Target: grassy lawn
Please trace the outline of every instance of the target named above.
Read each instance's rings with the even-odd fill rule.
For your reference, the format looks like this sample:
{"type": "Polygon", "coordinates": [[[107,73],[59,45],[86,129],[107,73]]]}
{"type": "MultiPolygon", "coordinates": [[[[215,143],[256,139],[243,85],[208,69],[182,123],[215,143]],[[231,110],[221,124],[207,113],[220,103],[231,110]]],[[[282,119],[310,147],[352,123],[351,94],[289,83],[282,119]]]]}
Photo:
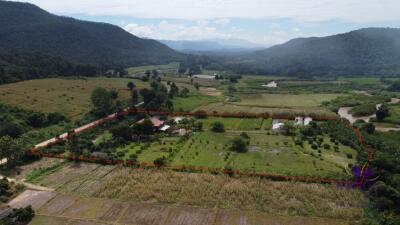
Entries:
{"type": "Polygon", "coordinates": [[[110,89],[114,88],[119,91],[119,99],[127,99],[130,95],[129,91],[126,87],[126,85],[129,81],[133,81],[139,88],[147,87],[147,83],[136,80],[117,78],[107,78],[100,77],[96,78],[74,79],[60,79],[56,78],[32,80],[9,84],[1,85],[0,88],[0,102],[21,107],[27,109],[44,112],[59,112],[73,120],[78,119],[84,114],[91,110],[90,96],[94,88],[99,87],[110,89]]]}

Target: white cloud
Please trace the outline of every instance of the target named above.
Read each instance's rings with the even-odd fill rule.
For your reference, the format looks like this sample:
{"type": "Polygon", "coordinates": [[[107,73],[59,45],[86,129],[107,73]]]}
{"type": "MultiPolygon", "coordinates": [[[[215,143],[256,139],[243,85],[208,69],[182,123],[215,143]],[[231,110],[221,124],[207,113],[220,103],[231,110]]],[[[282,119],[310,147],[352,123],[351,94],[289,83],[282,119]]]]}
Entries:
{"type": "Polygon", "coordinates": [[[223,19],[218,19],[213,21],[213,23],[217,25],[224,26],[228,25],[230,22],[230,20],[226,18],[221,18],[223,19]]]}
{"type": "Polygon", "coordinates": [[[155,39],[178,40],[197,40],[215,38],[229,38],[232,36],[229,34],[223,33],[219,31],[215,27],[209,26],[208,21],[197,21],[196,25],[189,26],[187,25],[176,23],[171,23],[164,20],[159,23],[154,25],[140,25],[133,23],[124,26],[124,29],[131,33],[140,37],[145,37],[155,39]]]}
{"type": "Polygon", "coordinates": [[[159,18],[201,20],[208,20],[230,18],[254,18],[277,19],[288,18],[301,21],[323,21],[338,20],[348,22],[365,22],[400,21],[400,1],[396,0],[282,0],[278,1],[274,0],[111,0],[34,0],[20,0],[34,3],[52,12],[63,14],[68,13],[80,13],[94,15],[101,15],[128,16],[140,18],[159,18]]]}

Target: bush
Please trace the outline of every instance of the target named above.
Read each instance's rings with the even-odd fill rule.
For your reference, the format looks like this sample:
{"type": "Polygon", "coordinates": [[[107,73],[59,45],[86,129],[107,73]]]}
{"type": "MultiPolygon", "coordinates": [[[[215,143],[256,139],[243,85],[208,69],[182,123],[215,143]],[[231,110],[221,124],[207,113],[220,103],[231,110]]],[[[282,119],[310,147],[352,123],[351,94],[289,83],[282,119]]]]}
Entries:
{"type": "Polygon", "coordinates": [[[327,150],[330,149],[330,145],[325,143],[323,146],[325,150],[326,148],[327,150]]]}
{"type": "Polygon", "coordinates": [[[167,160],[168,159],[164,156],[162,157],[156,158],[153,162],[155,165],[160,167],[165,165],[167,160]]]}
{"type": "Polygon", "coordinates": [[[238,137],[236,137],[232,139],[230,145],[230,150],[233,151],[241,153],[249,151],[248,150],[248,142],[242,138],[238,137]]]}
{"type": "Polygon", "coordinates": [[[218,121],[214,122],[211,126],[211,130],[214,132],[222,133],[225,132],[224,124],[218,121]]]}
{"type": "Polygon", "coordinates": [[[350,153],[347,153],[346,156],[347,158],[352,159],[353,157],[354,156],[350,153]]]}
{"type": "Polygon", "coordinates": [[[47,123],[47,119],[45,115],[46,114],[40,113],[32,113],[27,119],[28,124],[33,127],[42,127],[46,125],[47,123]]]}
{"type": "Polygon", "coordinates": [[[246,139],[250,139],[250,137],[246,132],[242,132],[240,135],[240,137],[246,139]]]}
{"type": "Polygon", "coordinates": [[[318,145],[316,145],[315,143],[311,145],[312,149],[315,149],[313,150],[318,149],[318,145]]]}

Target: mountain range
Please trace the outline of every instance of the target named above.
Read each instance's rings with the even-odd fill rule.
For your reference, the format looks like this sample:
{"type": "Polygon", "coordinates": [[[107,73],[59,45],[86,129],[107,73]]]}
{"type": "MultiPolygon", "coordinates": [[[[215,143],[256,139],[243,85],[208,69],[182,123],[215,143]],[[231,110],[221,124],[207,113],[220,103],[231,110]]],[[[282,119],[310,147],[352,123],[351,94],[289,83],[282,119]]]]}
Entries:
{"type": "Polygon", "coordinates": [[[346,33],[323,37],[300,38],[291,40],[283,44],[274,46],[264,50],[257,51],[243,55],[234,59],[225,60],[225,65],[230,68],[238,72],[265,74],[299,75],[304,76],[321,76],[380,75],[400,75],[400,29],[394,28],[366,28],[346,33]]]}
{"type": "Polygon", "coordinates": [[[238,39],[224,40],[217,39],[202,41],[159,41],[137,37],[119,27],[111,24],[83,21],[67,17],[54,15],[32,4],[6,1],[0,1],[0,83],[10,82],[52,75],[98,74],[99,69],[156,64],[165,64],[171,62],[181,62],[181,67],[192,68],[221,69],[243,74],[310,76],[343,76],[366,75],[389,76],[400,75],[400,29],[394,28],[367,28],[325,37],[300,38],[291,40],[283,44],[265,48],[256,44],[238,39]]]}
{"type": "Polygon", "coordinates": [[[120,27],[109,24],[83,21],[61,16],[51,14],[34,5],[27,3],[21,3],[4,1],[0,1],[0,52],[13,52],[30,53],[35,52],[56,57],[61,57],[69,62],[106,66],[129,66],[153,64],[162,64],[174,61],[182,60],[185,56],[154,40],[139,38],[127,32],[120,27]]]}
{"type": "Polygon", "coordinates": [[[253,43],[245,40],[237,39],[209,39],[205,40],[158,40],[162,43],[177,51],[194,54],[210,54],[215,53],[213,54],[221,53],[219,54],[226,53],[226,54],[233,53],[242,53],[260,50],[266,47],[260,44],[253,43]]]}

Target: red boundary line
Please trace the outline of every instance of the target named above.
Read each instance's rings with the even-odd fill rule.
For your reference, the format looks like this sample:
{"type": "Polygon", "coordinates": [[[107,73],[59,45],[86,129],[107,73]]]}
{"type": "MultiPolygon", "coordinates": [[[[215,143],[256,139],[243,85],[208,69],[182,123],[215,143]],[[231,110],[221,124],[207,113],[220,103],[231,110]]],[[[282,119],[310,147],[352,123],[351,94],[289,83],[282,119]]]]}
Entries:
{"type": "MultiPolygon", "coordinates": [[[[328,183],[341,185],[362,186],[365,182],[365,171],[369,168],[374,156],[374,150],[364,142],[365,140],[360,130],[352,126],[347,122],[337,117],[321,116],[308,116],[317,121],[337,121],[343,123],[348,127],[351,128],[356,135],[359,142],[364,151],[366,151],[368,155],[368,159],[362,169],[361,175],[358,181],[340,179],[300,176],[294,176],[264,173],[248,173],[237,170],[218,169],[214,168],[189,166],[179,166],[163,165],[163,166],[152,163],[137,162],[126,160],[107,160],[96,157],[82,157],[66,156],[58,154],[48,153],[42,153],[39,148],[33,148],[29,153],[29,155],[41,157],[56,158],[87,162],[98,163],[110,165],[118,165],[135,166],[141,168],[160,168],[183,172],[208,172],[218,174],[238,175],[250,177],[256,177],[282,181],[296,181],[318,183],[328,183]]],[[[203,112],[171,112],[151,110],[135,109],[128,109],[121,112],[110,115],[94,122],[90,126],[86,126],[82,129],[77,129],[62,138],[57,138],[42,148],[47,148],[65,140],[74,135],[116,119],[119,117],[131,114],[163,115],[174,116],[194,116],[244,118],[257,118],[288,119],[295,119],[295,117],[305,115],[294,115],[276,114],[271,115],[267,113],[256,114],[252,113],[221,113],[215,112],[211,113],[203,112]]]]}

